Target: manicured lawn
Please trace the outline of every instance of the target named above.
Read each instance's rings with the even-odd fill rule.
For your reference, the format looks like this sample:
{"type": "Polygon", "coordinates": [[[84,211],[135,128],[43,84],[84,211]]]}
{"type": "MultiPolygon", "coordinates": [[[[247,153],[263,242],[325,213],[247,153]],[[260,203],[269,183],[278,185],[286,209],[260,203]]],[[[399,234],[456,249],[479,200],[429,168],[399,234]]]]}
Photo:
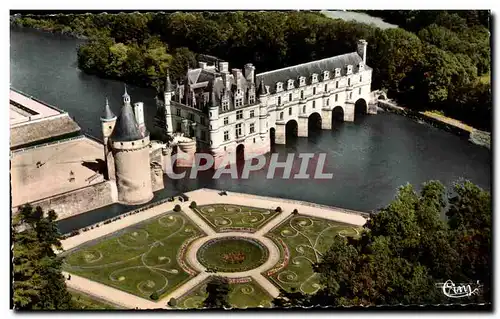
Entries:
{"type": "Polygon", "coordinates": [[[197,258],[205,267],[223,272],[239,272],[249,270],[257,267],[264,263],[268,257],[268,252],[266,247],[254,240],[243,238],[234,238],[230,237],[226,238],[214,239],[204,244],[197,252],[197,258]]]}
{"type": "Polygon", "coordinates": [[[273,239],[280,247],[279,242],[276,238],[281,238],[287,247],[290,254],[288,264],[285,268],[270,276],[267,277],[278,286],[288,291],[292,291],[292,287],[304,293],[315,293],[319,288],[318,281],[318,275],[313,272],[312,268],[312,264],[321,260],[322,255],[330,246],[334,237],[338,234],[345,236],[355,236],[358,234],[355,226],[343,224],[328,220],[302,215],[296,215],[290,217],[271,231],[269,237],[273,239]]]}
{"type": "Polygon", "coordinates": [[[69,290],[72,296],[72,300],[75,306],[74,310],[110,310],[123,309],[119,307],[98,299],[91,296],[75,290],[69,290]]]}
{"type": "Polygon", "coordinates": [[[203,234],[183,213],[176,213],[172,212],[123,229],[102,239],[90,242],[68,252],[65,259],[64,270],[116,288],[147,299],[156,291],[160,296],[171,292],[184,282],[192,277],[181,268],[177,261],[177,255],[182,244],[189,239],[203,234]]]}
{"type": "Polygon", "coordinates": [[[245,228],[251,230],[254,232],[266,224],[270,220],[275,217],[278,213],[273,210],[236,205],[226,204],[215,204],[213,205],[207,205],[199,206],[193,210],[202,218],[214,229],[219,232],[228,229],[241,229],[245,228]]]}
{"type": "MultiPolygon", "coordinates": [[[[235,308],[244,308],[271,307],[272,298],[261,286],[252,281],[247,283],[238,283],[230,284],[231,291],[229,297],[230,304],[235,308]]],[[[206,286],[206,283],[202,283],[192,291],[181,297],[177,301],[177,308],[187,309],[200,308],[202,307],[202,303],[205,299],[207,295],[205,290],[206,286]]]]}

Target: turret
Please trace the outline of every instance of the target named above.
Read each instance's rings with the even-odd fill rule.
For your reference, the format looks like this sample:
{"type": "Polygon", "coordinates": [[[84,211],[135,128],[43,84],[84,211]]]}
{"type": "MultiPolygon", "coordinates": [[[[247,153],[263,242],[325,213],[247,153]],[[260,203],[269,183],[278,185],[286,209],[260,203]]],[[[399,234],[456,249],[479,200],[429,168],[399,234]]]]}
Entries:
{"type": "Polygon", "coordinates": [[[171,104],[172,96],[174,95],[175,89],[172,84],[170,80],[169,73],[169,71],[167,71],[167,77],[165,83],[164,97],[165,109],[166,131],[168,135],[172,135],[173,133],[173,126],[172,117],[171,104]]]}
{"type": "Polygon", "coordinates": [[[127,88],[125,84],[125,91],[123,97],[124,106],[125,105],[130,105],[131,101],[130,97],[127,92],[127,88]]]}
{"type": "Polygon", "coordinates": [[[136,117],[130,104],[130,97],[125,90],[124,99],[124,104],[117,119],[112,133],[109,137],[110,144],[112,148],[114,161],[116,181],[118,193],[118,202],[125,204],[136,205],[148,202],[153,198],[149,154],[150,142],[149,133],[146,129],[142,132],[136,120],[136,117]]]}
{"type": "Polygon", "coordinates": [[[249,63],[245,65],[244,70],[244,75],[247,81],[253,84],[254,83],[255,71],[255,67],[250,63],[249,63]]]}
{"type": "Polygon", "coordinates": [[[107,98],[106,99],[106,103],[104,109],[103,115],[101,117],[101,127],[103,136],[104,152],[104,158],[106,165],[105,178],[109,180],[110,179],[114,179],[115,174],[114,173],[114,162],[109,142],[109,138],[111,135],[115,126],[117,118],[115,114],[112,112],[107,98]]]}

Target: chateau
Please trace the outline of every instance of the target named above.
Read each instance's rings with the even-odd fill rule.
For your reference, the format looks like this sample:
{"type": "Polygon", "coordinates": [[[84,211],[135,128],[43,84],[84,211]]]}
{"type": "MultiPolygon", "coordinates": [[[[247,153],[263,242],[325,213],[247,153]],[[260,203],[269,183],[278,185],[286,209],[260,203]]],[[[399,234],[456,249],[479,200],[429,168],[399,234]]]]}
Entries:
{"type": "MultiPolygon", "coordinates": [[[[182,84],[173,85],[168,75],[164,92],[164,108],[159,112],[158,125],[168,137],[188,137],[194,141],[198,152],[207,152],[214,155],[216,167],[220,165],[224,154],[234,154],[249,159],[257,155],[268,153],[273,143],[285,144],[288,129],[300,137],[308,136],[309,124],[321,124],[321,129],[331,129],[333,120],[354,121],[356,112],[376,114],[376,107],[371,89],[372,69],[366,65],[367,42],[359,39],[355,52],[258,74],[253,64],[246,64],[243,69],[232,69],[230,73],[228,63],[216,60],[211,66],[206,62],[199,62],[199,67],[195,69],[188,69],[182,84]]],[[[190,161],[179,163],[189,165],[190,161]]]]}

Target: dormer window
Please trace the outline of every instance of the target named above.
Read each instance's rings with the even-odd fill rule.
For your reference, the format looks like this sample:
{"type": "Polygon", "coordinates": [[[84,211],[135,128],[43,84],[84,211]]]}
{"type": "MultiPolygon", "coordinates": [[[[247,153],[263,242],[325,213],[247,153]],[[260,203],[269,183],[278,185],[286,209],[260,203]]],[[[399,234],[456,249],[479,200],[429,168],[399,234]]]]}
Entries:
{"type": "Polygon", "coordinates": [[[362,62],[360,62],[358,66],[359,67],[359,71],[363,71],[364,69],[364,63],[362,62]]]}
{"type": "Polygon", "coordinates": [[[316,83],[318,80],[318,75],[316,74],[312,74],[312,83],[316,83]]]}
{"type": "Polygon", "coordinates": [[[289,90],[294,89],[294,81],[290,79],[289,81],[288,79],[287,89],[289,90]]]}
{"type": "Polygon", "coordinates": [[[348,65],[347,68],[347,74],[351,74],[352,72],[352,65],[348,65]]]}
{"type": "Polygon", "coordinates": [[[235,106],[238,107],[242,106],[243,104],[243,98],[239,97],[241,98],[236,98],[235,101],[235,106]]]}
{"type": "Polygon", "coordinates": [[[254,104],[255,102],[255,95],[251,94],[249,97],[249,104],[254,104]]]}
{"type": "Polygon", "coordinates": [[[302,76],[299,78],[299,84],[300,86],[304,86],[306,84],[305,82],[306,78],[302,76]]]}
{"type": "Polygon", "coordinates": [[[323,74],[323,80],[328,80],[329,78],[329,71],[324,71],[323,74]]]}
{"type": "Polygon", "coordinates": [[[228,101],[223,101],[222,104],[223,111],[228,111],[229,107],[229,105],[228,101]]]}
{"type": "Polygon", "coordinates": [[[281,92],[283,89],[283,84],[282,82],[278,82],[276,85],[276,90],[277,92],[281,92]]]}
{"type": "Polygon", "coordinates": [[[335,71],[335,77],[337,77],[341,76],[341,69],[340,68],[336,68],[335,71]]]}
{"type": "Polygon", "coordinates": [[[241,90],[239,87],[237,90],[237,95],[241,95],[241,90]]]}

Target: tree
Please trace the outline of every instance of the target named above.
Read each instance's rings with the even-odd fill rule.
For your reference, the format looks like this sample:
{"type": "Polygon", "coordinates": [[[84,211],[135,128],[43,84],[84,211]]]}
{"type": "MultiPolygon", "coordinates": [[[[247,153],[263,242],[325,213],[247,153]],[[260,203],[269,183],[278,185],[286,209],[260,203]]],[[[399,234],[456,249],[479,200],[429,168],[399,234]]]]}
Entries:
{"type": "Polygon", "coordinates": [[[214,277],[207,283],[206,290],[208,294],[207,298],[203,301],[203,307],[208,308],[229,308],[230,306],[228,299],[229,299],[229,293],[230,289],[228,280],[224,277],[214,277]]]}
{"type": "Polygon", "coordinates": [[[491,302],[491,289],[489,283],[491,272],[491,195],[470,182],[466,181],[455,185],[455,196],[446,195],[444,186],[439,181],[431,181],[424,184],[419,194],[409,184],[400,188],[394,201],[370,218],[359,238],[351,238],[335,237],[331,247],[323,256],[322,260],[313,266],[314,271],[319,273],[321,288],[315,295],[305,295],[295,292],[283,292],[273,301],[276,306],[345,306],[401,304],[434,304],[450,302],[435,285],[450,279],[457,283],[470,283],[475,284],[477,280],[484,285],[483,293],[469,298],[467,302],[491,302]],[[448,223],[441,217],[445,214],[449,217],[448,223]]]}
{"type": "Polygon", "coordinates": [[[60,236],[55,223],[57,216],[53,210],[49,211],[46,216],[40,207],[33,209],[29,204],[22,207],[14,217],[12,225],[13,255],[13,287],[14,293],[13,300],[15,309],[28,310],[49,310],[72,309],[71,296],[66,289],[64,277],[61,273],[62,259],[54,253],[54,249],[61,249],[60,236]]]}

